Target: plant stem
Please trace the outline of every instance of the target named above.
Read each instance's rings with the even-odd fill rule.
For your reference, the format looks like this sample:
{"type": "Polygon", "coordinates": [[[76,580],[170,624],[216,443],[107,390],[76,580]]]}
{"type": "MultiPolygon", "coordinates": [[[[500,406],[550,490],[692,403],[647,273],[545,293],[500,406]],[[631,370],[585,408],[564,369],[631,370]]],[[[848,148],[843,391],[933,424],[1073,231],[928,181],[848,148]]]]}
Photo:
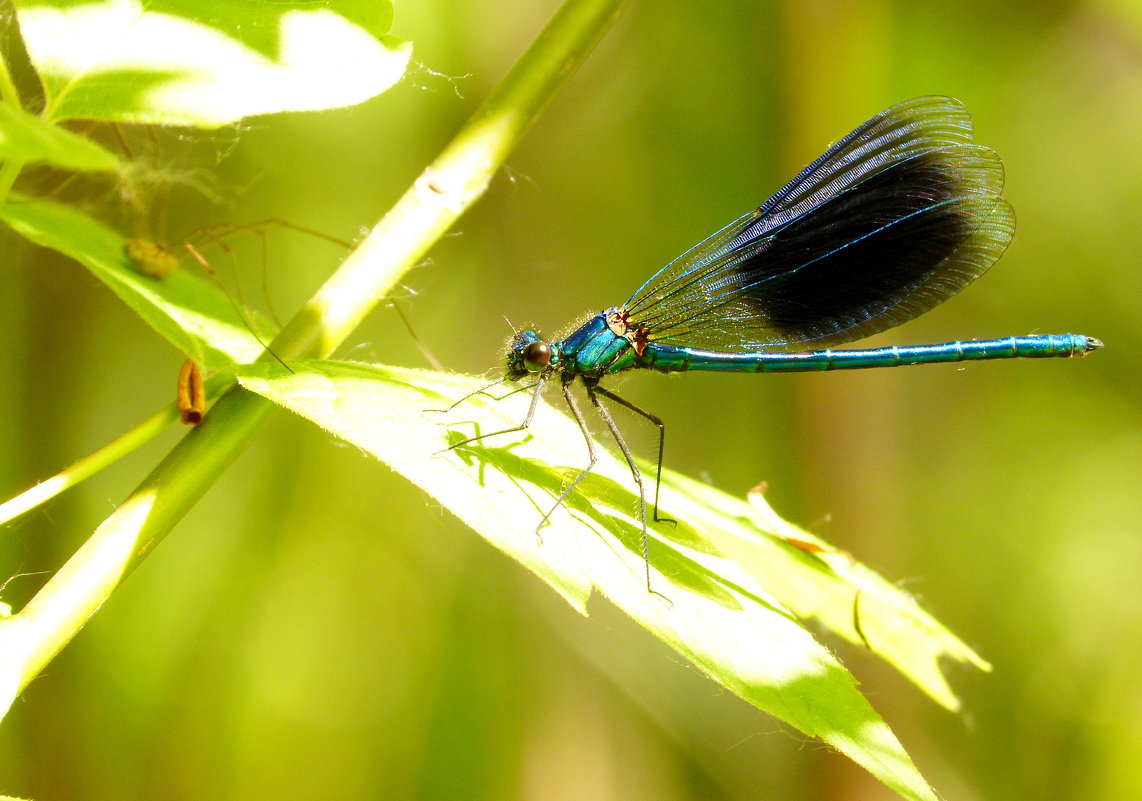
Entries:
{"type": "MultiPolygon", "coordinates": [[[[132,452],[177,422],[179,418],[179,410],[173,401],[130,430],[51,477],[0,504],[0,525],[3,525],[71,488],[132,452]]],[[[214,398],[233,383],[233,374],[217,374],[207,382],[207,398],[214,398]]]]}
{"type": "Polygon", "coordinates": [[[56,496],[113,463],[166,429],[178,419],[178,411],[173,402],[135,427],[101,448],[71,465],[50,478],[42,481],[0,504],[0,525],[8,522],[56,496]]]}
{"type": "MultiPolygon", "coordinates": [[[[398,281],[476,200],[551,97],[582,62],[619,13],[626,0],[567,0],[546,28],[448,146],[270,345],[284,359],[327,357],[354,329],[398,281]]],[[[0,709],[49,663],[123,580],[168,533],[250,441],[275,408],[269,401],[235,387],[214,405],[202,426],[189,433],[40,591],[17,616],[0,629],[0,653],[10,662],[0,668],[0,709]]]]}
{"type": "Polygon", "coordinates": [[[0,167],[0,202],[4,202],[16,179],[22,170],[25,163],[21,160],[11,159],[4,162],[0,167]]]}
{"type": "MultiPolygon", "coordinates": [[[[6,58],[0,53],[0,102],[10,105],[18,109],[22,109],[22,102],[10,72],[6,58]]],[[[24,165],[23,161],[16,159],[10,159],[0,166],[0,202],[4,201],[24,165]]]]}
{"type": "Polygon", "coordinates": [[[0,101],[12,105],[17,108],[22,108],[22,102],[15,84],[11,76],[7,61],[1,54],[0,56],[0,101]]]}
{"type": "Polygon", "coordinates": [[[424,171],[380,223],[274,340],[271,347],[284,358],[326,357],[334,350],[421,257],[483,193],[491,179],[557,90],[584,59],[620,11],[626,0],[568,0],[524,55],[478,109],[437,159],[424,171]]]}

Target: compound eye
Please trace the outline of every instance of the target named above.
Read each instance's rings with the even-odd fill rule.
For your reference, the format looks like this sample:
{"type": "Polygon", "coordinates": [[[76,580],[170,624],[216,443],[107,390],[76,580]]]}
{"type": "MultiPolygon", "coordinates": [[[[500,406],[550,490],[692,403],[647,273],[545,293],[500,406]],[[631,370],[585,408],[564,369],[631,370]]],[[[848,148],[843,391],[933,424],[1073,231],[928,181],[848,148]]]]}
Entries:
{"type": "Polygon", "coordinates": [[[551,347],[546,343],[537,341],[529,344],[523,351],[523,365],[530,372],[540,372],[548,366],[551,358],[551,347]]]}

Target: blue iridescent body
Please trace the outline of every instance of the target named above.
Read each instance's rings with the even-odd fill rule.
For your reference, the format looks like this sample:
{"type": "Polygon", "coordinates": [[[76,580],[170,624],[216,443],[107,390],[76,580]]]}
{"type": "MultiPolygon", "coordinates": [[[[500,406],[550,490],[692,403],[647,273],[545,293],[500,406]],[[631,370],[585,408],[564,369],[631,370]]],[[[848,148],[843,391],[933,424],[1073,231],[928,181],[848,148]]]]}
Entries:
{"type": "MultiPolygon", "coordinates": [[[[533,380],[534,394],[528,415],[518,427],[466,440],[458,445],[530,426],[541,389],[557,376],[563,395],[586,437],[588,428],[568,387],[578,378],[621,448],[639,489],[648,589],[650,574],[644,490],[641,474],[601,398],[639,413],[660,427],[659,472],[662,464],[663,421],[600,386],[605,376],[627,370],[753,372],[820,371],[990,359],[1080,356],[1102,346],[1098,340],[1078,334],[1024,336],[845,351],[834,347],[892,328],[937,306],[983,274],[1003,253],[1014,234],[1014,213],[1002,196],[1004,167],[993,151],[974,143],[970,115],[956,99],[935,96],[912,99],[883,111],[840,140],[765,203],[708,238],[652,275],[624,304],[595,314],[563,340],[547,341],[534,331],[518,332],[509,345],[504,381],[533,380]]],[[[540,523],[540,528],[596,463],[595,448],[587,436],[590,463],[566,489],[540,523]]]]}
{"type": "Polygon", "coordinates": [[[647,343],[640,349],[629,333],[616,333],[615,327],[622,328],[622,308],[614,307],[596,315],[564,340],[545,344],[535,332],[525,331],[515,337],[509,349],[509,371],[523,367],[529,348],[537,343],[547,346],[549,353],[548,368],[561,374],[581,376],[586,382],[596,382],[606,375],[630,369],[651,369],[665,373],[697,370],[723,372],[806,372],[1011,358],[1032,358],[1081,356],[1099,346],[1096,340],[1077,334],[1016,336],[987,340],[956,341],[929,345],[777,353],[763,352],[730,353],[687,347],[647,343]]]}

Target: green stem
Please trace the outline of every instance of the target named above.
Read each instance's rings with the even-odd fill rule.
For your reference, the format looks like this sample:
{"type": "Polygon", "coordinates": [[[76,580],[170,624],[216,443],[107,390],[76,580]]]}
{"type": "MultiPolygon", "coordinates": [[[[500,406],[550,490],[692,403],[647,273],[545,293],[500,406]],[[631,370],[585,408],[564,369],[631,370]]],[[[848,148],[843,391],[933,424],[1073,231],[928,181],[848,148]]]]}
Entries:
{"type": "MultiPolygon", "coordinates": [[[[274,351],[286,359],[329,356],[398,281],[476,200],[551,97],[582,62],[619,13],[626,0],[567,0],[537,39],[449,145],[271,344],[274,351]]],[[[15,695],[59,652],[114,590],[174,526],[245,447],[275,408],[270,402],[235,387],[214,405],[202,426],[189,433],[23,609],[0,630],[0,653],[12,661],[0,675],[1,693],[15,695]]]]}
{"type": "Polygon", "coordinates": [[[8,522],[56,496],[113,463],[149,440],[178,420],[178,409],[171,404],[121,436],[51,477],[0,504],[0,525],[8,522]]]}
{"type": "Polygon", "coordinates": [[[0,203],[5,200],[15,181],[25,164],[24,160],[10,159],[0,165],[0,203]]]}
{"type": "Polygon", "coordinates": [[[421,175],[367,238],[274,340],[271,347],[284,358],[326,357],[344,340],[422,256],[483,193],[491,179],[562,83],[576,69],[620,11],[626,0],[568,0],[543,32],[442,153],[421,175]]]}
{"type": "Polygon", "coordinates": [[[22,102],[15,84],[11,76],[6,59],[0,53],[0,102],[8,103],[18,108],[22,108],[22,102]]]}
{"type": "MultiPolygon", "coordinates": [[[[21,99],[10,73],[7,61],[0,52],[0,102],[11,105],[18,109],[22,108],[21,99]]],[[[24,161],[11,159],[0,165],[0,202],[4,201],[24,165],[24,161]]]]}
{"type": "MultiPolygon", "coordinates": [[[[0,504],[0,526],[53,498],[117,461],[149,441],[179,420],[177,404],[172,402],[133,428],[101,448],[77,461],[58,473],[0,504]]],[[[212,399],[233,383],[233,374],[212,376],[207,384],[206,396],[212,399]]]]}

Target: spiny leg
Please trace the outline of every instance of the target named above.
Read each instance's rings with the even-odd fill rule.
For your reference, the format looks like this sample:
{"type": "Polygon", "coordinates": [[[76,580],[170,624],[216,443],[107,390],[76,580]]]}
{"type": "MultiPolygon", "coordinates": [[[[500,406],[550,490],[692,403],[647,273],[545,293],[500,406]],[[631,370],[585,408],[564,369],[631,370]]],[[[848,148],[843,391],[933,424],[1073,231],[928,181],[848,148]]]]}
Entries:
{"type": "Polygon", "coordinates": [[[482,387],[460,398],[445,409],[426,409],[425,412],[432,412],[445,413],[451,411],[461,404],[478,395],[483,395],[497,401],[501,401],[515,394],[536,387],[539,383],[538,381],[528,384],[524,384],[500,396],[494,395],[487,391],[492,388],[501,384],[506,383],[509,379],[505,378],[501,378],[482,387]]]}
{"type": "Polygon", "coordinates": [[[444,409],[425,409],[424,412],[446,413],[451,411],[471,398],[481,394],[487,395],[489,397],[495,397],[486,391],[509,380],[506,378],[500,378],[460,398],[444,409]]]}
{"type": "Polygon", "coordinates": [[[640,470],[637,466],[630,450],[620,433],[609,412],[599,399],[598,395],[613,397],[611,393],[586,383],[588,396],[607,426],[623,454],[639,491],[639,509],[641,525],[641,543],[646,575],[647,592],[666,598],[652,589],[651,582],[649,551],[649,536],[646,518],[645,489],[640,470]]]}
{"type": "Polygon", "coordinates": [[[497,401],[503,400],[517,393],[536,387],[538,382],[521,385],[499,397],[487,391],[506,382],[510,379],[501,378],[482,387],[460,398],[444,409],[429,408],[422,412],[441,413],[449,413],[458,406],[478,395],[483,395],[497,401]]]}
{"type": "Polygon", "coordinates": [[[654,509],[653,517],[655,522],[671,523],[676,525],[677,521],[659,516],[659,496],[664,449],[665,425],[663,420],[612,392],[596,384],[592,389],[599,394],[619,404],[643,417],[659,428],[659,443],[656,475],[654,509]]]}
{"type": "MultiPolygon", "coordinates": [[[[454,444],[444,450],[451,450],[489,437],[526,430],[530,426],[535,414],[543,387],[548,379],[548,375],[541,375],[534,385],[535,389],[525,419],[517,426],[468,438],[454,444]]],[[[479,390],[456,403],[460,402],[473,395],[478,394],[484,390],[479,390]]],[[[497,381],[482,389],[487,389],[501,382],[497,381]]]]}
{"type": "Polygon", "coordinates": [[[597,462],[597,454],[585,420],[569,388],[571,380],[565,379],[561,386],[562,393],[581,431],[588,449],[589,457],[589,463],[562,492],[550,510],[544,515],[536,529],[537,540],[542,543],[541,529],[548,523],[550,518],[560,507],[583,479],[587,475],[592,471],[597,462]]]}
{"type": "Polygon", "coordinates": [[[538,382],[534,382],[529,384],[524,384],[500,396],[496,396],[481,390],[480,393],[497,401],[502,401],[509,397],[522,391],[525,391],[536,386],[538,382]]]}

